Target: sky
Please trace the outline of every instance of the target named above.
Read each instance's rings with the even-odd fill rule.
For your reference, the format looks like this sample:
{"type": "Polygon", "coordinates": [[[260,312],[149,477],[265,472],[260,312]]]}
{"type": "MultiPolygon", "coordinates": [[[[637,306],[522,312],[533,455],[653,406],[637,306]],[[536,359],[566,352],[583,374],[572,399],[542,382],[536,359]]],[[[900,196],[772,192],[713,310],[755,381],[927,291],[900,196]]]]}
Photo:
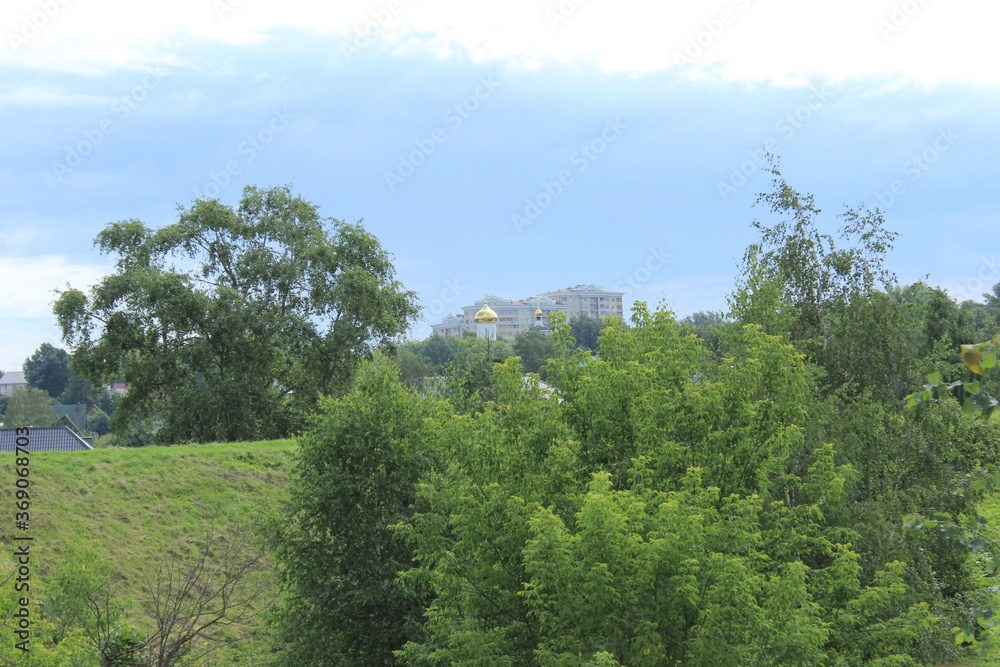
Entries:
{"type": "Polygon", "coordinates": [[[135,218],[154,228],[170,223],[198,197],[236,205],[243,187],[288,185],[331,219],[363,222],[393,257],[399,281],[419,295],[424,313],[408,335],[424,339],[432,323],[487,293],[515,299],[586,282],[625,292],[625,302],[664,303],[681,317],[702,310],[724,310],[745,247],[756,239],[752,221],[775,221],[755,200],[770,184],[765,151],[778,155],[781,173],[794,189],[815,195],[821,230],[836,235],[846,208],[882,208],[888,228],[900,234],[886,262],[904,284],[923,279],[962,300],[979,297],[1000,279],[997,156],[1000,152],[1000,50],[994,48],[1000,5],[981,0],[843,0],[837,3],[770,0],[671,1],[611,0],[382,0],[327,6],[300,0],[177,0],[163,4],[116,0],[4,0],[0,20],[0,273],[6,280],[0,318],[0,370],[15,370],[43,342],[65,347],[50,309],[57,289],[90,287],[112,271],[112,260],[95,250],[92,240],[107,223],[135,218]]]}

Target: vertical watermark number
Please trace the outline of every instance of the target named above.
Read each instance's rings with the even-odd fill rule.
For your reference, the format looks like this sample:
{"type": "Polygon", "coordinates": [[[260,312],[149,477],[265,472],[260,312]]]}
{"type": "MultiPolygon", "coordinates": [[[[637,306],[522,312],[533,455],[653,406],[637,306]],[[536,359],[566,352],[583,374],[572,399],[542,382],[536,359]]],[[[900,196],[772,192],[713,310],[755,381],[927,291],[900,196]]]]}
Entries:
{"type": "Polygon", "coordinates": [[[33,538],[28,532],[30,528],[30,429],[25,427],[15,429],[16,442],[15,455],[15,515],[14,554],[16,565],[15,591],[20,594],[13,615],[13,631],[16,638],[15,647],[23,652],[29,652],[31,631],[31,616],[29,607],[30,581],[30,548],[33,538]]]}

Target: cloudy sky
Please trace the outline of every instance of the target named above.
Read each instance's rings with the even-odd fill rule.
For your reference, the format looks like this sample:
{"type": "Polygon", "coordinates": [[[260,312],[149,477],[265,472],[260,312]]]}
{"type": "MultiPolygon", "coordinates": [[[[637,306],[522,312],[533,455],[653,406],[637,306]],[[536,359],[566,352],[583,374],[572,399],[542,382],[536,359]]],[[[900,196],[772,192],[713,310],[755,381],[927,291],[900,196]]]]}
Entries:
{"type": "Polygon", "coordinates": [[[979,0],[843,0],[834,4],[784,0],[718,0],[705,3],[635,0],[508,0],[503,3],[449,0],[384,0],[329,6],[298,0],[177,0],[161,3],[114,0],[4,0],[0,15],[0,189],[0,269],[6,279],[0,319],[0,370],[15,370],[42,341],[61,345],[51,312],[54,288],[89,286],[110,270],[91,242],[108,222],[134,217],[160,227],[199,196],[237,203],[243,185],[288,185],[331,218],[363,222],[394,256],[400,279],[422,297],[426,318],[411,334],[424,338],[431,322],[488,292],[514,298],[588,281],[627,292],[626,300],[666,301],[679,315],[723,307],[744,247],[754,239],[751,221],[770,218],[752,203],[769,182],[761,167],[765,148],[780,155],[782,172],[795,188],[816,194],[826,231],[835,232],[845,206],[882,206],[890,228],[901,233],[888,262],[904,283],[924,278],[964,300],[1000,281],[996,157],[1000,152],[1000,50],[994,46],[1000,6],[979,0]]]}

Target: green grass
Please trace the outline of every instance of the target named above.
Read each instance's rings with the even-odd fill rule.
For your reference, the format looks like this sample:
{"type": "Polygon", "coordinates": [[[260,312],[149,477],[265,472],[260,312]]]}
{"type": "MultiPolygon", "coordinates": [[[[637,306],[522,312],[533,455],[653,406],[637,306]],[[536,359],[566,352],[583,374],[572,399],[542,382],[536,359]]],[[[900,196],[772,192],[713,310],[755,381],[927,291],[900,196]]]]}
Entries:
{"type": "MultiPolygon", "coordinates": [[[[32,575],[42,581],[70,551],[85,551],[114,563],[124,579],[125,595],[139,600],[146,576],[169,556],[194,554],[197,542],[209,529],[222,530],[239,525],[259,525],[265,516],[277,516],[286,497],[297,444],[292,440],[280,441],[95,450],[83,452],[38,452],[30,458],[31,501],[32,575]]],[[[0,457],[0,538],[5,552],[9,552],[13,534],[23,534],[14,527],[14,454],[0,457]]]]}

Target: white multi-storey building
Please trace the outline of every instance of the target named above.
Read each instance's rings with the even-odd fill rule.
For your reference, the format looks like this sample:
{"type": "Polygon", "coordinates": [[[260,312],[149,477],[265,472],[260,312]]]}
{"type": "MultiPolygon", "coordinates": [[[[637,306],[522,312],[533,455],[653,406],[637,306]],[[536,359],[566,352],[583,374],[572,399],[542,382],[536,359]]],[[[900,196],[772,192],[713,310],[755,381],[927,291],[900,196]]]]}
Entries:
{"type": "Polygon", "coordinates": [[[462,313],[449,314],[439,323],[432,326],[433,333],[444,336],[462,337],[466,332],[477,333],[476,315],[487,305],[497,316],[495,337],[513,343],[518,334],[541,324],[544,329],[548,327],[550,315],[555,312],[562,312],[568,320],[578,316],[586,316],[599,319],[609,316],[623,317],[623,292],[609,292],[592,283],[541,294],[534,298],[514,300],[488,295],[472,304],[462,307],[462,313]],[[535,314],[540,310],[540,318],[535,314]]]}

